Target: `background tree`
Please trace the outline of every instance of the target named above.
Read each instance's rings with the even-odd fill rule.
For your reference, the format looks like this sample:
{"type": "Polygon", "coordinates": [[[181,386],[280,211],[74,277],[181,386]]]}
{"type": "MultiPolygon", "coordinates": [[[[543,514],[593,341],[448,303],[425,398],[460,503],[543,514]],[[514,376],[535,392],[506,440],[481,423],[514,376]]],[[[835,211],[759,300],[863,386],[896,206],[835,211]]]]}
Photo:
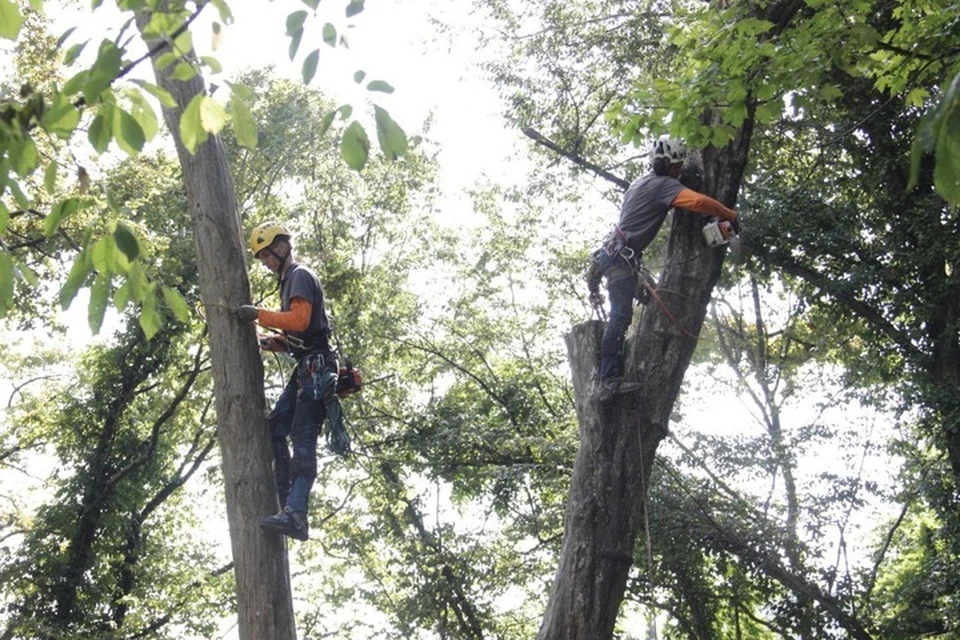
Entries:
{"type": "MultiPolygon", "coordinates": [[[[748,3],[725,7],[614,6],[569,7],[546,2],[512,12],[508,4],[491,4],[507,26],[543,24],[514,41],[526,55],[519,71],[500,73],[517,106],[515,115],[539,140],[601,176],[611,163],[596,151],[602,146],[580,141],[602,117],[613,124],[622,141],[641,141],[651,131],[668,127],[703,147],[707,191],[729,197],[735,192],[749,149],[756,149],[754,167],[764,189],[778,183],[779,205],[791,201],[791,223],[809,231],[811,267],[831,254],[834,239],[810,224],[819,213],[795,201],[796,193],[779,185],[786,176],[834,185],[849,160],[840,147],[873,145],[883,110],[898,114],[896,153],[883,153],[880,147],[871,148],[871,159],[901,173],[903,188],[908,188],[910,149],[925,96],[936,96],[955,73],[955,49],[949,47],[916,55],[901,45],[952,32],[942,12],[950,9],[899,3],[894,7],[871,8],[783,2],[761,6],[748,3]],[[614,65],[642,49],[618,48],[618,38],[581,39],[570,34],[592,34],[607,28],[616,34],[628,18],[662,9],[671,15],[674,28],[648,30],[653,45],[649,55],[632,55],[644,61],[626,73],[614,65]],[[811,173],[784,171],[783,152],[795,148],[811,173]],[[855,117],[837,123],[837,106],[852,101],[863,105],[855,117]],[[524,71],[532,67],[558,82],[532,82],[524,71]],[[790,131],[766,147],[766,138],[783,128],[790,131]],[[636,81],[659,60],[661,72],[636,81]],[[628,91],[617,91],[620,77],[632,82],[628,91]],[[821,50],[826,43],[845,42],[843,49],[821,50]],[[560,105],[559,109],[536,110],[533,105],[560,105]],[[808,132],[812,137],[799,140],[797,130],[808,132]],[[551,100],[553,94],[576,97],[551,100]],[[583,88],[579,96],[570,87],[583,88]]],[[[874,319],[884,338],[906,346],[907,339],[880,308],[865,303],[864,296],[890,291],[876,282],[853,297],[839,294],[854,279],[845,274],[837,283],[817,276],[819,268],[810,268],[810,281],[831,295],[820,299],[874,319]]],[[[956,218],[933,194],[932,180],[920,167],[918,187],[907,197],[930,204],[930,217],[949,227],[956,218]]],[[[795,239],[784,243],[777,220],[763,239],[747,238],[759,255],[771,246],[782,247],[782,256],[798,251],[795,239]]],[[[929,340],[949,350],[956,344],[955,324],[936,322],[925,326],[951,326],[944,335],[929,340]]],[[[779,209],[765,204],[751,208],[753,223],[761,227],[779,209]]],[[[871,220],[889,221],[901,205],[874,209],[871,220]]],[[[883,237],[846,221],[843,228],[868,240],[883,237]]],[[[929,230],[940,237],[951,237],[941,225],[929,230]]],[[[836,252],[862,262],[863,258],[838,247],[836,252]]],[[[942,268],[951,250],[933,259],[942,268]]],[[[949,495],[953,489],[935,491],[936,496],[949,495]]],[[[862,188],[863,175],[857,172],[855,179],[862,188]]],[[[643,323],[636,344],[643,343],[643,323]]],[[[938,164],[949,156],[938,154],[938,164]]]]}

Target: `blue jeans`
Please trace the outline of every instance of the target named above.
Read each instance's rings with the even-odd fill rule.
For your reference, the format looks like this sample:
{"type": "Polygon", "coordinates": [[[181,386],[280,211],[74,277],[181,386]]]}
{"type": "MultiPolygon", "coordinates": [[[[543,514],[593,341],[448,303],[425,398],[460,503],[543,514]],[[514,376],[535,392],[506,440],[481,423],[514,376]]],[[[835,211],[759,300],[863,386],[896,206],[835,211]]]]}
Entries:
{"type": "Polygon", "coordinates": [[[600,376],[602,380],[621,375],[621,364],[622,352],[625,336],[632,319],[634,293],[636,281],[634,277],[625,277],[607,283],[610,305],[610,311],[609,318],[602,337],[600,350],[601,354],[600,376]]]}
{"type": "MultiPolygon", "coordinates": [[[[327,415],[324,400],[314,393],[315,384],[313,375],[309,367],[308,357],[302,357],[289,381],[268,418],[274,454],[274,468],[281,506],[287,506],[296,511],[308,512],[308,498],[317,474],[317,443],[322,423],[327,415]]],[[[321,366],[333,371],[337,371],[337,363],[331,352],[321,355],[321,366]]]]}
{"type": "Polygon", "coordinates": [[[602,337],[600,350],[601,356],[600,373],[601,381],[621,375],[621,362],[624,339],[632,319],[633,301],[635,296],[636,278],[632,272],[624,272],[622,276],[618,272],[611,273],[610,268],[623,265],[618,259],[601,252],[599,260],[601,269],[608,274],[607,287],[610,306],[609,318],[602,337]],[[609,275],[613,275],[616,279],[610,280],[609,275]]]}

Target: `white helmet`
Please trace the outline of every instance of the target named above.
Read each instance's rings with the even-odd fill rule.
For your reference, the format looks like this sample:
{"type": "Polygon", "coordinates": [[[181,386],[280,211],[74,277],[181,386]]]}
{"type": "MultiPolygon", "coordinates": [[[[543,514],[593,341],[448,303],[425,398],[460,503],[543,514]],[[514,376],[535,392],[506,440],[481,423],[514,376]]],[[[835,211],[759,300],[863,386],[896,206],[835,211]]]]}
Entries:
{"type": "Polygon", "coordinates": [[[670,164],[683,163],[687,156],[687,148],[685,142],[677,138],[672,138],[665,135],[654,141],[651,150],[651,162],[655,161],[659,158],[663,158],[668,159],[670,164]]]}

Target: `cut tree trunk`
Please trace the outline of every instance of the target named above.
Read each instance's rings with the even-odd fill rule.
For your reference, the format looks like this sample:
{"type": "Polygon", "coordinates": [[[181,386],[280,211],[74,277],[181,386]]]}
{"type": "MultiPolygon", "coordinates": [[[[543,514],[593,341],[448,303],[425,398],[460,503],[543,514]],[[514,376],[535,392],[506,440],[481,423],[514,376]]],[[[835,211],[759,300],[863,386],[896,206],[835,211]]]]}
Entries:
{"type": "MultiPolygon", "coordinates": [[[[212,136],[191,155],[179,138],[181,113],[193,97],[206,91],[200,75],[184,82],[169,78],[169,73],[178,65],[172,64],[162,70],[154,67],[158,84],[174,96],[178,107],[162,111],[167,125],[175,140],[191,214],[198,258],[200,291],[208,323],[219,441],[236,582],[238,625],[240,640],[294,640],[296,633],[285,541],[281,536],[264,535],[259,529],[259,520],[279,509],[272,467],[272,452],[266,424],[262,366],[253,325],[240,321],[232,310],[251,301],[244,246],[235,193],[223,145],[218,136],[212,136]]],[[[141,15],[138,24],[142,30],[149,16],[141,15]]],[[[175,229],[171,233],[186,232],[175,229]]]]}
{"type": "MultiPolygon", "coordinates": [[[[602,640],[611,639],[634,556],[635,542],[644,525],[644,501],[658,444],[667,433],[669,418],[696,344],[713,288],[719,279],[725,249],[707,247],[702,236],[703,216],[678,210],[673,217],[667,258],[656,293],[634,321],[635,330],[626,339],[624,366],[625,379],[642,381],[642,389],[602,407],[596,400],[599,380],[599,347],[603,326],[597,320],[576,326],[566,338],[580,429],[580,445],[574,467],[566,511],[564,540],[556,576],[539,633],[538,640],[602,640]]],[[[751,129],[746,126],[737,141],[704,157],[705,190],[732,206],[739,186],[751,129]]]]}

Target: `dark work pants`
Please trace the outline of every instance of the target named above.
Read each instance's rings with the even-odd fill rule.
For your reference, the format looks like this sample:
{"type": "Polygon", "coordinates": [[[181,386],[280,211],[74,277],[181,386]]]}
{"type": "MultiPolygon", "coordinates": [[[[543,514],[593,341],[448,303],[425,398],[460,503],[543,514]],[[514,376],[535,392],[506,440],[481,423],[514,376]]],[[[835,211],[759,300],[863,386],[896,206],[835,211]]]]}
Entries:
{"type": "MultiPolygon", "coordinates": [[[[316,399],[314,391],[314,378],[308,366],[308,358],[304,357],[299,360],[295,371],[268,418],[274,453],[274,468],[281,506],[287,506],[296,511],[306,512],[308,508],[308,498],[317,474],[317,443],[321,426],[326,416],[326,411],[323,399],[316,399]]],[[[336,370],[336,361],[331,352],[324,358],[333,364],[326,364],[336,370]]]]}
{"type": "Polygon", "coordinates": [[[622,352],[625,336],[632,319],[634,297],[635,293],[636,278],[632,275],[606,282],[610,305],[610,313],[601,342],[601,361],[600,370],[601,380],[622,375],[621,368],[622,352]]]}

